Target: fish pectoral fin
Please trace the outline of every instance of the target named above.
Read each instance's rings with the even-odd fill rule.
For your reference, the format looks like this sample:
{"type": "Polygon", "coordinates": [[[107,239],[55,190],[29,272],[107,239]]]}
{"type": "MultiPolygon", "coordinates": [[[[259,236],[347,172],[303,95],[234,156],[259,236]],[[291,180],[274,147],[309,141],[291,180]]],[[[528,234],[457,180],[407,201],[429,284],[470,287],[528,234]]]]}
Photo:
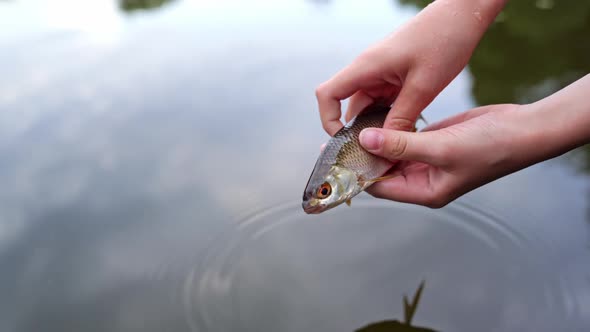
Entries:
{"type": "Polygon", "coordinates": [[[370,184],[372,184],[378,182],[383,181],[394,178],[395,177],[399,176],[399,174],[392,174],[380,177],[379,177],[365,181],[363,182],[370,184]]]}
{"type": "Polygon", "coordinates": [[[348,199],[344,202],[349,206],[351,206],[351,199],[348,199]]]}

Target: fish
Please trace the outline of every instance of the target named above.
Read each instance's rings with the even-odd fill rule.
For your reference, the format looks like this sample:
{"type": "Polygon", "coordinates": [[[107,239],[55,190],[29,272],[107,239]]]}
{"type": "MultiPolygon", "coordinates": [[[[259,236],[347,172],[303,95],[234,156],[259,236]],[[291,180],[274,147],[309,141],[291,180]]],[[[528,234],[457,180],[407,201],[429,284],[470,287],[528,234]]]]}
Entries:
{"type": "Polygon", "coordinates": [[[344,203],[350,206],[352,198],[357,195],[376,182],[393,177],[383,175],[392,168],[394,162],[370,153],[361,146],[359,140],[359,134],[363,129],[371,127],[381,128],[391,107],[380,101],[368,106],[329,139],[317,160],[304,190],[302,206],[306,214],[318,214],[344,203]]]}

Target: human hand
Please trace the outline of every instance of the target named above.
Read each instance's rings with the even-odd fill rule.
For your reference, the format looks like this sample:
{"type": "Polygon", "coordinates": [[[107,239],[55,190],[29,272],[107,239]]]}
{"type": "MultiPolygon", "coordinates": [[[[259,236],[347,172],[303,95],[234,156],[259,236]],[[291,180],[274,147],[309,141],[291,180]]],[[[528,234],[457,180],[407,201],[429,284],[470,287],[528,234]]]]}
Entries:
{"type": "Polygon", "coordinates": [[[531,104],[522,105],[508,104],[484,106],[470,110],[426,127],[423,131],[417,133],[378,128],[367,128],[362,131],[359,138],[363,147],[373,154],[398,162],[389,172],[398,176],[374,184],[365,191],[376,197],[437,208],[444,206],[467,192],[499,178],[537,163],[560,155],[590,142],[590,105],[587,101],[587,93],[590,89],[590,73],[550,96],[531,104]]]}
{"type": "Polygon", "coordinates": [[[437,0],[396,31],[364,52],[349,65],[329,80],[318,87],[316,91],[323,128],[332,136],[342,127],[340,101],[350,97],[346,118],[347,122],[367,106],[378,100],[385,100],[390,103],[395,102],[385,121],[384,128],[403,130],[412,130],[418,116],[429,103],[457,76],[467,63],[474,49],[488,27],[505,4],[506,0],[437,0]]]}
{"type": "Polygon", "coordinates": [[[360,136],[361,143],[370,152],[388,159],[401,161],[388,173],[400,175],[377,183],[365,190],[375,197],[439,208],[468,192],[491,181],[518,170],[542,159],[531,145],[539,144],[530,138],[535,136],[523,129],[526,125],[525,112],[519,112],[520,105],[507,104],[479,107],[427,127],[423,131],[415,133],[385,129],[365,129],[360,136]]]}

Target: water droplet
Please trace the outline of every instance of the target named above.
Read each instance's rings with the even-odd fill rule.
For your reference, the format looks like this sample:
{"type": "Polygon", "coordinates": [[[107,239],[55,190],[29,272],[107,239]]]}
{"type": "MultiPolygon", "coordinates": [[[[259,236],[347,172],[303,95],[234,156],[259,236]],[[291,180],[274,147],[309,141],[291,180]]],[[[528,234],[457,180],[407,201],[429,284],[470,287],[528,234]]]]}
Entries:
{"type": "Polygon", "coordinates": [[[482,21],[482,16],[480,12],[478,11],[476,12],[473,13],[473,14],[475,18],[479,21],[482,21]]]}

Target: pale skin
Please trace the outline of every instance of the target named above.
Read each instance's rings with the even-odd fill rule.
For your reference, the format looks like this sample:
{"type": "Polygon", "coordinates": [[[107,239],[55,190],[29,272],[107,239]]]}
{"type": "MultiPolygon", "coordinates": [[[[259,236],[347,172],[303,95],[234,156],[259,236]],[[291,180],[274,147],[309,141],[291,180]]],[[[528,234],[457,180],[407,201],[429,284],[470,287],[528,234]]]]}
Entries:
{"type": "Polygon", "coordinates": [[[375,197],[439,208],[472,190],[499,178],[537,163],[557,156],[590,142],[590,107],[586,95],[590,89],[590,74],[555,94],[532,104],[520,105],[513,104],[491,105],[475,108],[432,125],[417,133],[410,132],[419,114],[464,68],[481,37],[505,4],[506,0],[437,0],[393,34],[368,49],[349,65],[316,89],[322,123],[326,131],[332,136],[341,126],[340,101],[350,97],[349,106],[346,116],[347,121],[375,100],[385,98],[395,102],[382,128],[365,129],[360,136],[362,145],[372,153],[399,162],[392,171],[397,176],[373,185],[366,190],[375,197]]]}

